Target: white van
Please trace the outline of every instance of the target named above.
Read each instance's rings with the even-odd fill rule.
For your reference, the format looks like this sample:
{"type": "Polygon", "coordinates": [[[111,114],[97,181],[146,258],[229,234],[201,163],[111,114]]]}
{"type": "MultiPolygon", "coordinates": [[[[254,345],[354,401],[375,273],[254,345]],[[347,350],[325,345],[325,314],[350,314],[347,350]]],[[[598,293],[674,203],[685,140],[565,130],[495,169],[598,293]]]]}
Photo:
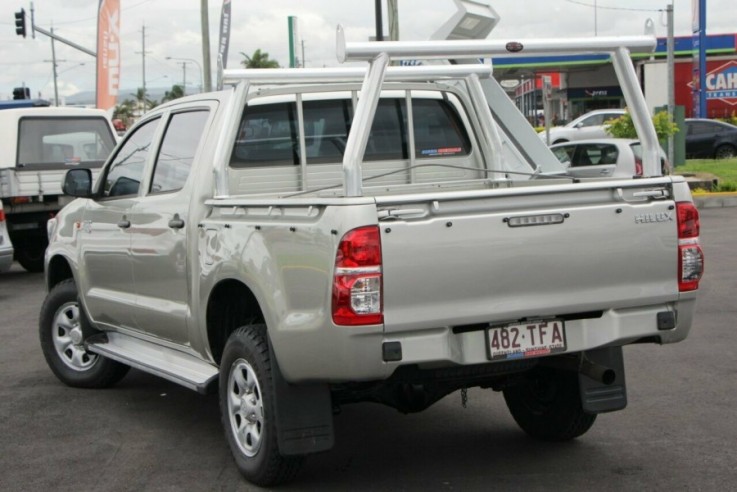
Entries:
{"type": "Polygon", "coordinates": [[[46,222],[60,210],[66,200],[61,191],[61,182],[67,170],[73,168],[89,168],[95,176],[116,143],[115,133],[107,113],[96,109],[43,107],[37,108],[8,109],[0,111],[0,133],[3,137],[3,144],[0,148],[0,197],[4,206],[8,231],[15,248],[15,257],[27,271],[43,271],[43,257],[47,243],[46,222]]]}

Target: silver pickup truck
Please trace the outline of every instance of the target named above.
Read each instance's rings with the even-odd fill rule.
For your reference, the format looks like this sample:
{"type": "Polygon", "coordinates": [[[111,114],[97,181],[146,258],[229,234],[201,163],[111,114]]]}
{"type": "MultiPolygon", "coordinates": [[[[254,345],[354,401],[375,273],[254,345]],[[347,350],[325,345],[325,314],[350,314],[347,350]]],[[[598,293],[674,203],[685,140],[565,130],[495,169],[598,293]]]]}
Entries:
{"type": "MultiPolygon", "coordinates": [[[[268,486],[293,478],[306,455],[333,447],[333,412],[346,403],[372,401],[407,412],[422,411],[450,393],[477,386],[501,392],[515,420],[526,433],[543,440],[563,441],[585,434],[599,413],[623,409],[627,404],[622,346],[635,343],[665,344],[684,340],[690,329],[704,259],[699,244],[699,217],[683,178],[659,175],[656,148],[645,149],[645,179],[576,179],[567,175],[493,79],[489,65],[387,66],[393,57],[459,58],[504,52],[499,42],[339,43],[339,57],[348,60],[369,60],[369,68],[238,70],[223,73],[230,89],[173,101],[146,115],[115,148],[95,186],[87,169],[67,172],[64,192],[77,197],[49,225],[50,244],[46,254],[47,297],[40,312],[40,343],[51,370],[66,385],[106,388],[120,380],[131,365],[201,392],[218,391],[225,433],[239,471],[251,482],[268,486]]],[[[592,46],[612,54],[623,70],[631,108],[645,105],[625,47],[601,37],[559,47],[562,52],[592,46]]],[[[634,118],[646,147],[654,132],[646,112],[634,118]]],[[[654,38],[631,40],[653,47],[654,38]]]]}

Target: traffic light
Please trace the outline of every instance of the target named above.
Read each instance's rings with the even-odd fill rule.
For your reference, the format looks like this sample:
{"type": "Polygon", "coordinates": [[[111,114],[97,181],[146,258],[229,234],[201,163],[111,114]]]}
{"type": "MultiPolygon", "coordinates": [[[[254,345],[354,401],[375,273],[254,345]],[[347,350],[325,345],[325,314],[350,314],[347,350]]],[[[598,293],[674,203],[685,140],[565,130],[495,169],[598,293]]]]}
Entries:
{"type": "Polygon", "coordinates": [[[25,11],[22,7],[21,10],[15,13],[15,18],[16,34],[21,36],[26,37],[26,24],[25,11]]]}
{"type": "Polygon", "coordinates": [[[30,89],[27,87],[17,87],[13,89],[13,98],[14,100],[18,100],[31,99],[30,93],[30,89]]]}

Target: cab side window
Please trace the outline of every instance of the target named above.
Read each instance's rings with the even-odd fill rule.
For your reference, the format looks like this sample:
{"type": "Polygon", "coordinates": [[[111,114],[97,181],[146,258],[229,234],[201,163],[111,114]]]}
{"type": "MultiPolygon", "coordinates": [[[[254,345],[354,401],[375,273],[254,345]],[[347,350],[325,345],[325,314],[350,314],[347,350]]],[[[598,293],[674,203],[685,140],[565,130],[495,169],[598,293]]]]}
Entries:
{"type": "Polygon", "coordinates": [[[137,194],[142,180],[146,163],[160,118],[156,118],[145,123],[134,131],[118,152],[107,172],[103,185],[102,197],[107,198],[137,194]]]}
{"type": "Polygon", "coordinates": [[[171,118],[166,130],[157,158],[150,192],[155,193],[177,191],[183,187],[189,175],[194,157],[202,137],[209,113],[205,110],[175,113],[171,118]]]}

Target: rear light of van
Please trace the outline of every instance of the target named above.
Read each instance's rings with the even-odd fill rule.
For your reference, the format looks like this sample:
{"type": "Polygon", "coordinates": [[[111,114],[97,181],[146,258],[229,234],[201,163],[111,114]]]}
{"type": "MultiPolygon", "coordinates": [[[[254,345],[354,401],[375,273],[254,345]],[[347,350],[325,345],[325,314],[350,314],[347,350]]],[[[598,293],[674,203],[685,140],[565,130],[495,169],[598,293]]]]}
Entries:
{"type": "Polygon", "coordinates": [[[699,213],[693,203],[689,202],[677,202],[678,246],[679,251],[678,266],[678,279],[680,292],[692,291],[697,289],[704,270],[704,255],[699,243],[700,225],[699,213]]]}
{"type": "Polygon", "coordinates": [[[379,226],[368,226],[351,230],[342,237],[336,255],[332,300],[332,318],[335,325],[349,326],[370,325],[383,323],[382,287],[382,256],[379,226]]]}
{"type": "Polygon", "coordinates": [[[643,163],[641,158],[637,157],[635,157],[635,175],[639,177],[643,177],[643,163]]]}
{"type": "Polygon", "coordinates": [[[0,222],[4,222],[6,219],[4,210],[1,207],[0,209],[0,222]]]}

